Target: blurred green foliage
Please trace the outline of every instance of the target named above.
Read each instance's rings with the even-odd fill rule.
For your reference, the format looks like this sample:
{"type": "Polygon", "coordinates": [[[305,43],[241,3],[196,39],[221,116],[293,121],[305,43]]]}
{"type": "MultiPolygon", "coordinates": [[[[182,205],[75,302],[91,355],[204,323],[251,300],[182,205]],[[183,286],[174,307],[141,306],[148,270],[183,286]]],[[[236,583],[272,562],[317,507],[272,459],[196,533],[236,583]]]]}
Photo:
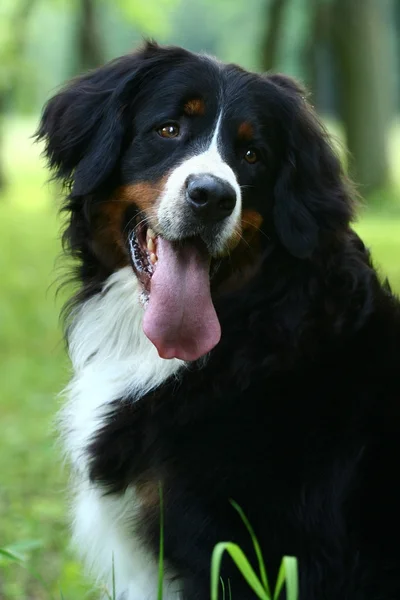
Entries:
{"type": "MultiPolygon", "coordinates": [[[[135,2],[128,0],[94,0],[95,14],[106,60],[132,50],[146,36],[155,37],[159,42],[182,45],[194,51],[206,51],[228,61],[236,62],[247,68],[259,70],[262,66],[260,46],[268,18],[268,3],[264,0],[172,0],[150,0],[135,2]]],[[[9,110],[26,113],[39,111],[47,97],[63,82],[76,73],[78,61],[77,27],[80,15],[79,8],[80,0],[2,0],[0,8],[0,77],[3,82],[10,82],[10,73],[18,73],[18,80],[13,94],[9,99],[9,110]]],[[[291,10],[287,13],[278,56],[278,68],[299,77],[304,76],[303,58],[299,50],[309,35],[310,19],[309,0],[291,0],[291,10]]]]}

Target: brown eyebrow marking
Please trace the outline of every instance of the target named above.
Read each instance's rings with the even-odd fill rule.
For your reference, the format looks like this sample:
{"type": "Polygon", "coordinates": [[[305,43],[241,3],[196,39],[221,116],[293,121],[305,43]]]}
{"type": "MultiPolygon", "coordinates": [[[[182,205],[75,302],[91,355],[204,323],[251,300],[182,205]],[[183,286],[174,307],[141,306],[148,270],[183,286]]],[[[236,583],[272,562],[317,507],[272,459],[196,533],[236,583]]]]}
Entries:
{"type": "Polygon", "coordinates": [[[240,124],[240,125],[238,129],[238,136],[241,140],[245,141],[249,141],[253,138],[254,134],[254,130],[252,125],[249,121],[245,121],[240,124]]]}
{"type": "Polygon", "coordinates": [[[203,99],[199,98],[194,98],[187,101],[184,106],[184,111],[186,115],[191,116],[200,116],[204,115],[205,111],[205,103],[203,99]]]}

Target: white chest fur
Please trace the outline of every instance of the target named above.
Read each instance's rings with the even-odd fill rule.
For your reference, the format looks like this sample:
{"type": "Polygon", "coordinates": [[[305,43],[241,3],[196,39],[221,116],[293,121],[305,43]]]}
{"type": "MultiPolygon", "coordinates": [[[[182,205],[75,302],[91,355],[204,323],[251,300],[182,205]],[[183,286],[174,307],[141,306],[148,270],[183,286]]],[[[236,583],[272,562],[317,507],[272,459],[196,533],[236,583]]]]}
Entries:
{"type": "MultiPolygon", "coordinates": [[[[140,508],[133,487],[122,497],[103,497],[102,490],[88,482],[86,448],[96,431],[102,426],[111,402],[128,396],[134,401],[158,386],[169,377],[178,374],[185,364],[178,360],[165,360],[160,358],[155,348],[142,332],[143,309],[139,300],[140,286],[129,266],[115,273],[108,279],[102,292],[84,303],[75,315],[69,338],[69,350],[74,372],[72,380],[65,392],[67,402],[60,414],[61,431],[67,456],[72,466],[76,487],[73,504],[74,542],[89,568],[100,580],[110,586],[113,561],[117,595],[125,600],[154,600],[157,596],[157,562],[144,549],[132,530],[132,519],[140,508]]],[[[165,590],[164,600],[180,598],[176,583],[165,590]]]]}

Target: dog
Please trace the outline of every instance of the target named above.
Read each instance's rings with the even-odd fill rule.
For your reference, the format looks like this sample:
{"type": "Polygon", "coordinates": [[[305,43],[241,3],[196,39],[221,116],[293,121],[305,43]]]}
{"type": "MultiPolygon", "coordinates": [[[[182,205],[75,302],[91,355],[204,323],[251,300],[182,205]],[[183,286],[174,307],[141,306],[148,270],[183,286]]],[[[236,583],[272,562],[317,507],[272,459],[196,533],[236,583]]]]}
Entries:
{"type": "MultiPolygon", "coordinates": [[[[72,80],[45,105],[37,133],[51,170],[66,186],[64,243],[75,264],[79,289],[67,306],[66,338],[74,372],[60,417],[63,441],[73,474],[72,497],[73,542],[92,576],[110,586],[114,578],[118,600],[154,600],[157,596],[161,510],[163,517],[163,599],[208,600],[210,596],[210,559],[217,542],[237,542],[257,569],[251,538],[232,501],[240,506],[257,536],[271,583],[276,577],[283,555],[298,558],[300,600],[392,600],[400,597],[400,422],[400,302],[375,270],[368,250],[353,228],[358,198],[330,139],[299,82],[281,73],[256,74],[210,56],[148,41],[130,53],[72,80]]],[[[224,557],[221,575],[237,600],[257,598],[229,557],[224,557]]]]}

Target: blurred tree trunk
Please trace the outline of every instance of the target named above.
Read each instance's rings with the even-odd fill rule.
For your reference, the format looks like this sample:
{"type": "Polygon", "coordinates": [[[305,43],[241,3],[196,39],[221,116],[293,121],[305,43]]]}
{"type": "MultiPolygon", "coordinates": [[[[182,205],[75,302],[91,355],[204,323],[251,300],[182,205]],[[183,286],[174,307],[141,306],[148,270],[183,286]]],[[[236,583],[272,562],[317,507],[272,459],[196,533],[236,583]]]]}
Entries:
{"type": "Polygon", "coordinates": [[[324,83],[321,79],[324,70],[327,68],[325,59],[329,45],[329,7],[326,2],[319,0],[309,0],[308,4],[309,10],[310,35],[307,37],[303,51],[303,62],[305,66],[305,75],[307,87],[311,94],[313,103],[318,111],[322,102],[320,101],[321,91],[321,87],[324,83]]]}
{"type": "Polygon", "coordinates": [[[277,64],[280,38],[282,34],[282,27],[286,8],[289,4],[289,0],[269,0],[266,4],[266,17],[265,21],[267,24],[265,33],[261,49],[261,62],[263,70],[277,69],[277,64]]]}
{"type": "Polygon", "coordinates": [[[385,27],[385,0],[333,0],[332,9],[332,41],[336,64],[340,111],[350,155],[350,173],[361,186],[361,192],[368,191],[384,186],[388,179],[388,161],[386,144],[390,117],[390,82],[389,78],[390,56],[387,31],[385,27]]]}
{"type": "Polygon", "coordinates": [[[94,68],[102,64],[105,60],[103,45],[98,26],[96,7],[96,0],[80,0],[80,15],[78,26],[78,71],[83,71],[94,68]]]}

